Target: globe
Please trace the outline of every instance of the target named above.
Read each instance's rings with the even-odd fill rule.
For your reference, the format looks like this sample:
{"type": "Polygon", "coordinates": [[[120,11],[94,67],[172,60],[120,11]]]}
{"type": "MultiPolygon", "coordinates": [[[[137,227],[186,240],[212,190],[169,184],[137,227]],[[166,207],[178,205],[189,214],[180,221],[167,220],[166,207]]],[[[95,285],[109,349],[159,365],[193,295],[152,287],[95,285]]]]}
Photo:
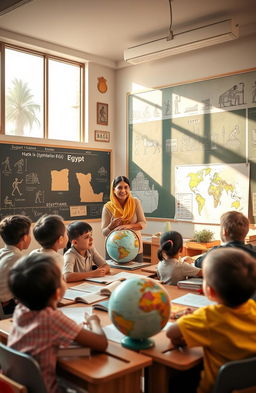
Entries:
{"type": "Polygon", "coordinates": [[[132,278],[125,281],[118,286],[112,294],[109,301],[109,316],[115,327],[127,337],[122,339],[122,345],[132,349],[144,349],[154,346],[154,341],[148,338],[159,332],[166,324],[169,318],[170,312],[170,302],[168,292],[157,281],[141,277],[143,278],[132,278]]]}
{"type": "Polygon", "coordinates": [[[137,255],[139,250],[139,240],[135,232],[127,229],[128,230],[120,230],[111,232],[108,236],[106,240],[106,249],[110,258],[118,263],[124,263],[132,261],[137,255]]]}

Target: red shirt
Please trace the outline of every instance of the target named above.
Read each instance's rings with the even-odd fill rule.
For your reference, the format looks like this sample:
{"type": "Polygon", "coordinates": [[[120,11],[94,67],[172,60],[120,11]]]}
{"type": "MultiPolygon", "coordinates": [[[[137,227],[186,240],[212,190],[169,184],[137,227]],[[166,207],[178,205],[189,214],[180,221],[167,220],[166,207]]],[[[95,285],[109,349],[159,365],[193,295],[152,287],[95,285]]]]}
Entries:
{"type": "Polygon", "coordinates": [[[56,369],[57,353],[59,346],[68,346],[74,339],[82,329],[82,325],[79,325],[63,314],[60,310],[49,307],[39,311],[32,311],[23,305],[17,304],[13,317],[13,325],[12,330],[8,338],[8,345],[13,348],[25,353],[29,354],[35,358],[39,364],[48,393],[58,393],[58,387],[56,381],[56,369]]]}

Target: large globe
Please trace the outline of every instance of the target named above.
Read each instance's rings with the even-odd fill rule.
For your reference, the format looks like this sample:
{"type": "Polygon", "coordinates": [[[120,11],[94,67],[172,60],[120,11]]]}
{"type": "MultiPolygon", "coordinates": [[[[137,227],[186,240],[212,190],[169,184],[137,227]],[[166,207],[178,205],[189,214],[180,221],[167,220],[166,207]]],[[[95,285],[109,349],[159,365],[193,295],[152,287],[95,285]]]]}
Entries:
{"type": "Polygon", "coordinates": [[[122,230],[114,231],[110,233],[106,240],[106,249],[110,258],[118,263],[124,263],[132,261],[137,255],[139,250],[139,240],[135,232],[127,229],[128,230],[122,230]]]}
{"type": "Polygon", "coordinates": [[[122,345],[129,348],[136,349],[148,348],[154,345],[154,341],[148,338],[159,332],[166,324],[169,318],[170,312],[170,301],[167,291],[155,280],[143,278],[131,278],[119,285],[112,294],[109,301],[109,316],[116,328],[126,336],[122,341],[122,345]]]}

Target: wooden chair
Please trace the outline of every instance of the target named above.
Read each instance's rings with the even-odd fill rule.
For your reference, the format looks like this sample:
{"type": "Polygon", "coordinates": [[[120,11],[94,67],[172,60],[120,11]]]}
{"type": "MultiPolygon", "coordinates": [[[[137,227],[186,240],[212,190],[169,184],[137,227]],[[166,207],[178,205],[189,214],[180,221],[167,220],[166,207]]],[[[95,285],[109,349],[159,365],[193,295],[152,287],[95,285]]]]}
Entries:
{"type": "Polygon", "coordinates": [[[3,393],[28,393],[28,392],[25,386],[19,384],[2,374],[0,372],[0,392],[3,393]]]}
{"type": "Polygon", "coordinates": [[[213,391],[213,393],[227,393],[248,391],[249,392],[256,393],[256,357],[255,357],[234,361],[229,362],[221,366],[218,373],[213,391]]]}
{"type": "MultiPolygon", "coordinates": [[[[27,390],[18,390],[16,391],[24,393],[27,391],[30,393],[47,393],[47,392],[38,363],[30,355],[20,352],[1,343],[0,344],[0,366],[4,375],[19,384],[23,385],[27,390]]],[[[7,389],[6,393],[9,393],[7,389]]],[[[3,391],[0,389],[1,393],[3,391]]],[[[13,392],[17,393],[15,390],[13,392]]]]}

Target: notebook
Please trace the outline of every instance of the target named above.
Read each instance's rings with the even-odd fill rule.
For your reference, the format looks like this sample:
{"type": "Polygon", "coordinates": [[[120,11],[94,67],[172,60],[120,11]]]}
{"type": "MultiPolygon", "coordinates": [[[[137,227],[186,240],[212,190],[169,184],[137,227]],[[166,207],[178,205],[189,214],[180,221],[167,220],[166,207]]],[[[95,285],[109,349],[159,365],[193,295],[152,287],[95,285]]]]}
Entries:
{"type": "Polygon", "coordinates": [[[88,304],[90,304],[99,301],[103,299],[107,296],[110,296],[113,291],[121,284],[121,281],[115,281],[113,282],[107,286],[101,287],[98,286],[98,290],[91,293],[86,292],[81,290],[74,289],[75,287],[70,288],[66,290],[64,295],[63,297],[64,299],[73,300],[76,302],[82,302],[88,304]]]}
{"type": "Polygon", "coordinates": [[[137,270],[143,268],[143,267],[151,265],[151,263],[137,262],[133,261],[126,263],[121,264],[116,262],[112,260],[107,260],[106,262],[110,267],[115,268],[127,270],[137,270]]]}
{"type": "Polygon", "coordinates": [[[84,347],[75,342],[74,342],[67,347],[61,347],[58,349],[57,356],[58,358],[63,357],[67,357],[90,356],[91,352],[91,349],[88,347],[84,347]]]}
{"type": "Polygon", "coordinates": [[[187,306],[193,307],[197,307],[197,308],[206,306],[214,304],[216,304],[215,302],[211,301],[205,296],[188,293],[182,296],[172,300],[171,303],[175,303],[187,306]]]}

